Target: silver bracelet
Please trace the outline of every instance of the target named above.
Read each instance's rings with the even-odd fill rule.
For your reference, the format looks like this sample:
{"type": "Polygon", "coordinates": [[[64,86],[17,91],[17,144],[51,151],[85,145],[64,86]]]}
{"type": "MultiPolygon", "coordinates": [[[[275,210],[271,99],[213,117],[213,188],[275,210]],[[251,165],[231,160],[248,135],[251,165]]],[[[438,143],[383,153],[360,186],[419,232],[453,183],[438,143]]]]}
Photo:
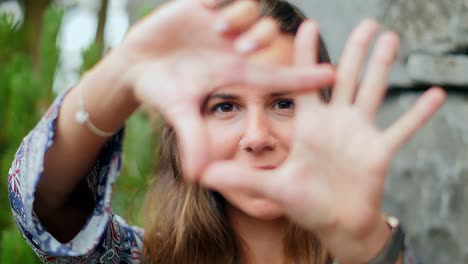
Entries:
{"type": "Polygon", "coordinates": [[[82,87],[80,90],[79,84],[77,88],[78,90],[78,104],[79,110],[76,112],[75,117],[76,122],[80,124],[84,124],[95,134],[102,137],[110,137],[117,133],[115,132],[111,132],[103,131],[97,128],[91,121],[89,117],[89,113],[86,111],[84,103],[84,98],[83,91],[82,87]]]}

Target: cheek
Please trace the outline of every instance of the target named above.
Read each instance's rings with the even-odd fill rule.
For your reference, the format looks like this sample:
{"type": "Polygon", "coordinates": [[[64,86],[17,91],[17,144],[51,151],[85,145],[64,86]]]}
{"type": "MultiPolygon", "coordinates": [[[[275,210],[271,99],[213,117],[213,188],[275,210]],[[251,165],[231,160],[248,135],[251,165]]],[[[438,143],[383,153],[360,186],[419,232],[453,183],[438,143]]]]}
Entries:
{"type": "Polygon", "coordinates": [[[232,158],[238,150],[238,146],[239,142],[242,132],[242,125],[238,122],[225,122],[217,120],[218,121],[211,121],[207,122],[207,130],[211,148],[211,153],[215,159],[225,159],[232,158]]]}

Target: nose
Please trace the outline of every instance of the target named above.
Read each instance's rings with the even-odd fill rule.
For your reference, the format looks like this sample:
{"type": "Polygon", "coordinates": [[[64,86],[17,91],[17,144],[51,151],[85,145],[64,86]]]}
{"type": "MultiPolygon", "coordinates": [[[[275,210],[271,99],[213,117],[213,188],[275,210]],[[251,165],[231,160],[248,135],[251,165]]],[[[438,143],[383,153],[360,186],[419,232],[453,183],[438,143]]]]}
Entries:
{"type": "Polygon", "coordinates": [[[271,126],[270,122],[265,114],[256,112],[249,115],[246,125],[246,128],[244,134],[239,143],[240,149],[247,152],[255,153],[259,153],[265,151],[271,151],[275,149],[276,145],[276,140],[272,132],[271,126]]]}

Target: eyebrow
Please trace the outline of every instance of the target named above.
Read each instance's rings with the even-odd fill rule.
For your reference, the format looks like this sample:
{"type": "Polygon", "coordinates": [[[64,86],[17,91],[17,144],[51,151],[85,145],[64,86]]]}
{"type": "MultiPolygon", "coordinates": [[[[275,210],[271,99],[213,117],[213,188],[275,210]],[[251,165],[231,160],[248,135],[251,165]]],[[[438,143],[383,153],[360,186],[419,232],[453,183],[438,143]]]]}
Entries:
{"type": "Polygon", "coordinates": [[[240,97],[236,95],[223,93],[216,93],[209,96],[208,97],[206,101],[214,99],[231,100],[238,100],[240,97]]]}
{"type": "MultiPolygon", "coordinates": [[[[224,93],[216,93],[209,96],[206,101],[212,100],[213,99],[232,100],[237,100],[241,97],[236,95],[224,93]]],[[[271,93],[267,96],[274,97],[281,97],[285,95],[292,93],[290,92],[273,92],[275,93],[271,93]]]]}
{"type": "Polygon", "coordinates": [[[288,92],[284,91],[286,92],[281,92],[271,93],[270,96],[273,97],[282,97],[286,95],[290,94],[293,92],[288,92]]]}

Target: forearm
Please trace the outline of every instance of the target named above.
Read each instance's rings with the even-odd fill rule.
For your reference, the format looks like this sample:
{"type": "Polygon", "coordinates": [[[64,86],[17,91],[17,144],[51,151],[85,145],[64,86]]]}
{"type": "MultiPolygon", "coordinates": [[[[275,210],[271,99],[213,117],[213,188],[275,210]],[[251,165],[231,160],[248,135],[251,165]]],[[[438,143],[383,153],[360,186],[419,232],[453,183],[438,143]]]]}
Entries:
{"type": "Polygon", "coordinates": [[[61,106],[57,120],[53,143],[46,153],[44,161],[44,171],[37,188],[34,207],[40,217],[61,209],[68,204],[70,196],[87,174],[94,164],[101,149],[108,138],[97,136],[86,126],[76,122],[75,115],[79,108],[78,104],[79,88],[83,91],[83,97],[86,110],[90,115],[90,120],[100,129],[106,131],[115,131],[122,127],[125,121],[139,105],[134,98],[130,87],[127,87],[123,79],[125,67],[125,62],[115,53],[107,56],[96,66],[86,74],[82,79],[66,96],[61,106]]]}

